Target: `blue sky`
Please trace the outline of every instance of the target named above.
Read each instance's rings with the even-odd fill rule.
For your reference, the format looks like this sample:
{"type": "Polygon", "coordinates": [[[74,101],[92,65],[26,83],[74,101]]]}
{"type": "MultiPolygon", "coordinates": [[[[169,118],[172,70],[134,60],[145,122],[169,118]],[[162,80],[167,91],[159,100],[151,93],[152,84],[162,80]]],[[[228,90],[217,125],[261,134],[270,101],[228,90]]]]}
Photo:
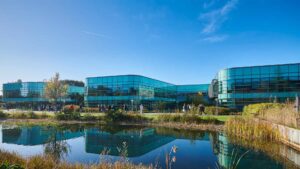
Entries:
{"type": "Polygon", "coordinates": [[[106,75],[129,74],[141,74],[176,84],[203,83],[209,83],[220,69],[229,67],[300,62],[300,1],[296,0],[28,0],[24,1],[14,0],[0,0],[0,83],[11,82],[20,79],[24,81],[37,81],[50,78],[55,72],[60,72],[62,78],[82,80],[86,77],[106,75]]]}

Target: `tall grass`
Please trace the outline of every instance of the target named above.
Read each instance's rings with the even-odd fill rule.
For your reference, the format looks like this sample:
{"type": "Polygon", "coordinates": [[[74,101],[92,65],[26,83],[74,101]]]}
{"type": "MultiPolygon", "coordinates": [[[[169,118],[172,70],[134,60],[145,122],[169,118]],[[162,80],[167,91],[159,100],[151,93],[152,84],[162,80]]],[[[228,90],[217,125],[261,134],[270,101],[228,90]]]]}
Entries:
{"type": "Polygon", "coordinates": [[[229,119],[225,124],[225,129],[226,133],[230,136],[233,136],[241,138],[245,138],[249,140],[258,140],[271,141],[278,140],[280,137],[278,130],[272,127],[271,124],[266,123],[259,121],[256,120],[252,118],[242,117],[236,117],[229,119]]]}
{"type": "Polygon", "coordinates": [[[211,117],[208,116],[204,118],[196,114],[183,114],[185,115],[177,114],[162,114],[164,115],[159,115],[156,121],[159,122],[169,122],[180,123],[197,124],[218,124],[222,123],[215,118],[211,117]]]}
{"type": "Polygon", "coordinates": [[[269,121],[275,123],[280,124],[291,127],[297,128],[297,120],[300,116],[295,110],[294,105],[291,103],[261,103],[259,104],[255,104],[249,105],[244,108],[243,115],[257,118],[269,121]]]}

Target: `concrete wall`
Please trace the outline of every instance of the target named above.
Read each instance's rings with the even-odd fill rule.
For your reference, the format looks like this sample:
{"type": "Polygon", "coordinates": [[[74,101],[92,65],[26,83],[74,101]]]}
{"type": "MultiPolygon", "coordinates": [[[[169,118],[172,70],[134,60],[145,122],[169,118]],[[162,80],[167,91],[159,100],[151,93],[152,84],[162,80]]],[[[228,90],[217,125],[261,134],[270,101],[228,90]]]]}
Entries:
{"type": "Polygon", "coordinates": [[[296,129],[281,125],[277,124],[271,124],[275,127],[273,128],[277,128],[282,138],[281,139],[281,140],[283,143],[288,145],[300,151],[300,130],[296,129]]]}

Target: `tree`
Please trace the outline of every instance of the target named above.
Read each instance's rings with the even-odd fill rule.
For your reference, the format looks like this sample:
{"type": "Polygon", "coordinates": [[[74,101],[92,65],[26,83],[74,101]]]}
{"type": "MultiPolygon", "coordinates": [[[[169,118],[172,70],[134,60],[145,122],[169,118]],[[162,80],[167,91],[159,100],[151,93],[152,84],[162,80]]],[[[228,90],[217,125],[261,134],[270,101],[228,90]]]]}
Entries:
{"type": "Polygon", "coordinates": [[[68,85],[63,84],[60,80],[60,76],[59,73],[56,73],[55,76],[50,79],[46,84],[45,91],[44,90],[45,98],[49,99],[50,102],[54,102],[55,106],[57,106],[57,101],[62,99],[67,95],[68,85]]]}
{"type": "Polygon", "coordinates": [[[54,126],[53,131],[51,127],[50,129],[51,133],[52,133],[49,138],[49,139],[45,145],[44,143],[44,153],[51,156],[56,162],[58,162],[63,159],[63,157],[67,155],[69,153],[70,147],[69,145],[64,138],[65,138],[64,133],[60,127],[55,127],[54,126]]]}

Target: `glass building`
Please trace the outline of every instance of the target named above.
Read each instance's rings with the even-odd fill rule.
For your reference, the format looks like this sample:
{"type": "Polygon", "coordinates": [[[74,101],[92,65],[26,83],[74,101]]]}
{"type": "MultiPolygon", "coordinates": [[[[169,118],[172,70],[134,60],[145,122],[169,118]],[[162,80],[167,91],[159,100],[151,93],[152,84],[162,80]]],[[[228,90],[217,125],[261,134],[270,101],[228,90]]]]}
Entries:
{"type": "Polygon", "coordinates": [[[180,104],[188,101],[189,96],[199,95],[203,94],[208,100],[207,93],[209,85],[182,85],[178,86],[173,84],[150,78],[138,75],[120,75],[118,76],[111,76],[95,77],[87,78],[86,81],[87,89],[85,99],[86,105],[90,107],[111,106],[121,108],[126,108],[129,110],[138,110],[140,104],[143,104],[145,110],[165,110],[174,109],[180,104]]]}
{"type": "Polygon", "coordinates": [[[281,102],[291,101],[295,99],[296,95],[300,96],[300,63],[294,64],[270,65],[262,66],[244,67],[230,68],[219,71],[217,79],[218,79],[218,99],[219,103],[223,106],[241,109],[246,105],[255,103],[268,102],[272,102],[276,101],[281,102]]]}
{"type": "MultiPolygon", "coordinates": [[[[86,94],[85,99],[86,105],[90,107],[105,106],[105,107],[110,106],[129,109],[138,110],[138,105],[143,104],[144,108],[150,110],[155,109],[161,103],[167,104],[170,103],[174,103],[176,100],[176,86],[172,84],[150,78],[142,76],[136,75],[120,75],[118,76],[114,76],[92,77],[86,79],[86,94]]],[[[167,105],[167,108],[171,108],[173,105],[167,105]]]]}
{"type": "MultiPolygon", "coordinates": [[[[46,85],[46,82],[16,82],[14,83],[9,83],[3,84],[3,101],[9,109],[10,108],[33,108],[37,109],[41,104],[48,104],[49,102],[44,96],[44,89],[46,85]]],[[[75,97],[75,95],[84,95],[84,86],[78,86],[68,85],[67,97],[63,100],[66,103],[74,103],[76,102],[75,97]]]]}

